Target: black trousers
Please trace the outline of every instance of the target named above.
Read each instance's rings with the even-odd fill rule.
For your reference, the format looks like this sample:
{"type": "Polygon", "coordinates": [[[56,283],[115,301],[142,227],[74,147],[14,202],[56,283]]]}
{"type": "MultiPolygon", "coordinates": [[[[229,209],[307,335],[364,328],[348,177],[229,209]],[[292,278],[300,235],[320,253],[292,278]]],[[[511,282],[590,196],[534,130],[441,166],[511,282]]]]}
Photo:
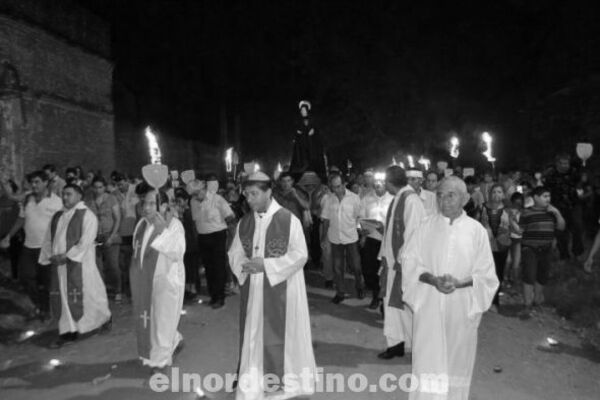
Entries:
{"type": "Polygon", "coordinates": [[[497,290],[493,300],[493,304],[497,306],[499,305],[499,293],[501,289],[501,286],[503,282],[504,275],[504,271],[507,259],[508,254],[508,250],[497,252],[492,252],[495,266],[496,274],[500,284],[497,290]]]}
{"type": "Polygon", "coordinates": [[[43,312],[50,312],[49,301],[49,292],[51,273],[52,270],[50,266],[43,266],[38,263],[40,253],[40,249],[33,249],[23,246],[19,260],[19,280],[26,292],[39,309],[43,312]]]}
{"type": "Polygon", "coordinates": [[[571,244],[571,251],[574,256],[579,256],[584,253],[583,234],[584,229],[583,224],[582,206],[578,205],[569,210],[560,210],[566,222],[566,229],[562,231],[557,231],[556,236],[558,248],[561,260],[569,259],[570,254],[569,249],[569,244],[571,244]]]}
{"type": "Polygon", "coordinates": [[[381,241],[367,237],[364,246],[361,250],[362,271],[366,287],[373,292],[373,297],[378,297],[380,289],[380,286],[378,272],[380,265],[379,259],[377,259],[381,244],[381,241]]]}
{"type": "Polygon", "coordinates": [[[226,243],[227,231],[224,230],[209,234],[198,234],[200,255],[204,264],[208,291],[212,300],[220,300],[225,298],[225,286],[227,277],[226,252],[226,243]]]}
{"type": "Polygon", "coordinates": [[[186,252],[184,255],[184,263],[186,274],[186,284],[194,285],[197,293],[200,293],[201,284],[199,272],[200,258],[200,254],[197,252],[186,252]]]}

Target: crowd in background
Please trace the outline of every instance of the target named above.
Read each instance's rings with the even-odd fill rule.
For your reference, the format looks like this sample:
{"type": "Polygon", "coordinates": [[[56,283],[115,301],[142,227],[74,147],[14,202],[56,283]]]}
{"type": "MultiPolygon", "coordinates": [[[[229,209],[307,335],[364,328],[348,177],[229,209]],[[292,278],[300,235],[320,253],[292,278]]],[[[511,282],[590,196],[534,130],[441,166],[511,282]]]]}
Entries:
{"type": "MultiPolygon", "coordinates": [[[[559,155],[548,169],[536,171],[511,170],[499,173],[484,171],[466,175],[462,168],[456,166],[451,173],[465,179],[471,200],[465,205],[465,213],[483,224],[489,234],[498,276],[503,285],[525,284],[525,304],[530,307],[543,302],[543,295],[535,287],[547,282],[549,265],[556,248],[560,267],[569,259],[577,259],[588,273],[592,270],[594,253],[598,251],[599,244],[586,254],[586,248],[598,232],[600,213],[600,176],[575,165],[568,155],[559,155]]],[[[119,303],[130,296],[128,269],[132,254],[132,239],[136,223],[141,217],[141,204],[136,189],[143,179],[114,171],[107,176],[91,171],[84,173],[81,167],[67,167],[63,178],[54,165],[47,165],[31,174],[20,184],[10,180],[2,183],[0,191],[0,245],[2,257],[10,260],[10,277],[18,281],[36,302],[43,316],[47,311],[48,272],[37,261],[43,237],[53,214],[62,208],[61,190],[68,183],[75,183],[84,190],[84,203],[99,217],[96,258],[110,298],[119,303]]],[[[345,174],[333,166],[328,172],[328,182],[323,182],[312,172],[298,177],[285,171],[278,174],[273,192],[274,198],[302,221],[310,253],[309,268],[322,269],[326,288],[336,288],[335,304],[344,300],[343,275],[347,267],[354,276],[357,297],[363,299],[366,289],[372,292],[371,309],[380,307],[377,255],[382,235],[375,229],[364,229],[360,221],[373,220],[384,222],[390,195],[382,178],[371,170],[360,173],[350,171],[345,174]],[[330,209],[343,205],[339,215],[330,215],[330,209]]],[[[235,232],[235,223],[249,210],[241,185],[243,174],[222,184],[215,175],[196,175],[203,178],[184,183],[178,175],[171,176],[166,190],[173,210],[181,220],[186,232],[186,301],[198,301],[202,288],[200,279],[204,270],[211,307],[218,308],[224,305],[226,295],[235,292],[235,281],[227,265],[226,251],[235,232]]],[[[439,181],[450,172],[430,170],[411,175],[409,168],[406,182],[420,195],[428,212],[435,212],[435,191],[439,181]]],[[[493,305],[501,305],[497,296],[493,305]]]]}

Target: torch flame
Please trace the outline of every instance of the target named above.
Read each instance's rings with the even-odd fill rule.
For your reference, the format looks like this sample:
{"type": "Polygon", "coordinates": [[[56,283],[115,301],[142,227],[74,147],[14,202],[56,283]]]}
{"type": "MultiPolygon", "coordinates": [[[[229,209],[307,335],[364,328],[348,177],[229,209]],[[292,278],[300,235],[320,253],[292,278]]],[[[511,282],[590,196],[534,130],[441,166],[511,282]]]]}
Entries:
{"type": "Polygon", "coordinates": [[[399,166],[404,169],[405,169],[405,166],[403,162],[399,162],[399,166]]]}
{"type": "Polygon", "coordinates": [[[458,150],[459,143],[459,139],[455,136],[453,136],[450,141],[451,145],[450,154],[450,156],[454,158],[458,158],[459,154],[459,148],[458,150]]]}
{"type": "Polygon", "coordinates": [[[226,172],[232,172],[233,152],[233,148],[228,148],[226,151],[225,159],[226,167],[226,172]]]}
{"type": "Polygon", "coordinates": [[[419,164],[423,165],[423,166],[426,171],[429,170],[430,166],[431,163],[429,159],[425,159],[422,155],[418,161],[419,164]]]}
{"type": "Polygon", "coordinates": [[[487,158],[488,162],[495,162],[496,160],[492,155],[492,139],[491,135],[487,132],[483,132],[482,137],[482,139],[486,145],[486,149],[483,153],[483,155],[487,158]]]}
{"type": "Polygon", "coordinates": [[[280,162],[278,162],[277,167],[277,171],[281,173],[283,170],[280,162]]]}
{"type": "Polygon", "coordinates": [[[149,125],[145,130],[145,134],[148,142],[150,158],[151,158],[151,164],[161,164],[161,157],[162,157],[160,149],[158,145],[157,138],[152,130],[149,125]]]}
{"type": "Polygon", "coordinates": [[[414,168],[414,161],[412,156],[411,155],[407,155],[407,157],[408,163],[410,168],[414,168]]]}
{"type": "Polygon", "coordinates": [[[398,165],[396,160],[395,157],[392,157],[392,165],[394,166],[398,165]]]}

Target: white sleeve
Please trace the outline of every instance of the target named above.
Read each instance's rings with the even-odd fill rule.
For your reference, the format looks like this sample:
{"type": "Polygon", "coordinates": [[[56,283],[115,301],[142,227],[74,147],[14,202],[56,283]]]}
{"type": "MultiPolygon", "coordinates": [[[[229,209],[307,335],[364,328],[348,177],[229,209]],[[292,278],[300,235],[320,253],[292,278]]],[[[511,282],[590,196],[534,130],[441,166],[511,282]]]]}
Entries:
{"type": "MultiPolygon", "coordinates": [[[[406,199],[404,213],[405,228],[404,233],[404,242],[406,245],[415,232],[421,225],[426,216],[426,212],[423,203],[418,195],[409,195],[406,199]]],[[[396,256],[398,261],[402,258],[405,245],[403,245],[399,250],[396,256]]]]}
{"type": "MultiPolygon", "coordinates": [[[[496,275],[494,262],[488,237],[483,227],[478,227],[476,235],[474,239],[475,255],[475,260],[473,260],[473,272],[471,276],[474,286],[459,290],[468,290],[470,295],[470,302],[468,312],[468,317],[473,318],[482,313],[488,310],[492,303],[493,298],[499,286],[499,281],[496,275]]],[[[464,277],[456,277],[460,279],[464,277]]]]}
{"type": "Polygon", "coordinates": [[[183,226],[179,220],[174,217],[169,226],[159,235],[155,238],[151,245],[152,248],[164,255],[173,262],[178,262],[183,260],[186,246],[185,238],[185,234],[183,226]]]}
{"type": "Polygon", "coordinates": [[[70,249],[66,254],[67,258],[75,262],[82,262],[84,255],[94,244],[98,231],[98,220],[91,210],[86,210],[83,220],[83,225],[82,234],[79,242],[70,249]]]}
{"type": "Polygon", "coordinates": [[[42,265],[50,265],[50,257],[53,257],[52,250],[52,246],[51,231],[50,226],[46,231],[39,256],[38,263],[42,265]]]}
{"type": "Polygon", "coordinates": [[[249,260],[244,251],[241,241],[239,237],[239,222],[236,228],[236,232],[229,250],[228,253],[229,262],[233,273],[237,278],[240,285],[243,285],[248,275],[248,274],[242,272],[242,265],[249,260]]]}
{"type": "Polygon", "coordinates": [[[280,257],[274,258],[265,258],[264,261],[265,272],[269,281],[272,286],[276,285],[288,279],[295,273],[303,268],[308,258],[306,242],[301,224],[298,218],[292,215],[291,217],[289,242],[286,254],[280,257]]]}

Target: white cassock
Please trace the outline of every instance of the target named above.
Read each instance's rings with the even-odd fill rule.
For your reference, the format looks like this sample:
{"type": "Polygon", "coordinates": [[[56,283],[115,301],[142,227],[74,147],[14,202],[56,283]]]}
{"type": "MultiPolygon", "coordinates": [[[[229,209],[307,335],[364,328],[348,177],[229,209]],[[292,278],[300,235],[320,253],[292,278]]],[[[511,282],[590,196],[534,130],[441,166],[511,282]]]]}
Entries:
{"type": "Polygon", "coordinates": [[[410,350],[412,346],[412,311],[406,307],[404,309],[400,309],[388,306],[394,280],[395,274],[393,267],[396,260],[400,260],[407,242],[410,239],[425,217],[425,209],[418,195],[412,195],[407,197],[404,211],[404,218],[405,228],[403,236],[404,240],[404,245],[399,249],[398,254],[393,254],[392,239],[392,228],[397,204],[402,194],[406,191],[415,191],[409,186],[405,186],[396,194],[391,207],[391,214],[389,221],[381,247],[379,256],[382,260],[385,257],[388,267],[387,272],[387,279],[386,296],[384,299],[384,334],[389,348],[404,342],[406,351],[410,350]]]}
{"type": "MultiPolygon", "coordinates": [[[[136,262],[136,256],[141,258],[141,265],[144,265],[144,256],[148,255],[147,246],[158,252],[154,273],[152,278],[151,301],[149,313],[149,332],[141,331],[138,324],[138,342],[149,335],[149,357],[144,354],[138,354],[145,365],[161,368],[172,364],[172,357],[175,350],[183,338],[178,329],[183,303],[185,284],[185,270],[183,260],[186,245],[183,224],[176,218],[172,218],[169,224],[160,235],[154,237],[154,226],[143,219],[139,222],[134,233],[134,240],[141,234],[137,231],[142,226],[146,225],[141,246],[137,249],[134,241],[134,255],[131,268],[140,268],[140,262],[136,262]],[[152,236],[154,240],[149,243],[152,236]]],[[[142,278],[131,281],[134,302],[137,297],[134,291],[145,290],[142,278]]],[[[140,305],[134,304],[136,322],[147,315],[141,315],[140,305]]],[[[131,277],[140,276],[132,272],[131,277]]],[[[143,275],[145,271],[136,271],[143,275]]]]}
{"type": "Polygon", "coordinates": [[[482,313],[488,310],[499,284],[495,270],[487,232],[480,223],[469,217],[463,212],[461,216],[452,222],[440,214],[427,219],[406,246],[403,258],[405,275],[403,281],[404,299],[414,311],[413,373],[419,381],[420,387],[408,397],[412,400],[468,400],[469,392],[477,345],[477,332],[482,313]],[[450,274],[460,280],[472,277],[474,286],[455,290],[452,294],[443,294],[431,285],[419,281],[419,277],[426,271],[436,276],[450,274]],[[442,380],[426,379],[428,373],[440,377],[448,376],[449,389],[442,380]]]}
{"type": "Polygon", "coordinates": [[[58,324],[59,334],[74,332],[84,333],[89,332],[100,327],[110,319],[111,313],[109,309],[106,288],[96,265],[95,246],[95,240],[97,235],[98,223],[96,216],[81,202],[69,210],[64,209],[62,214],[57,223],[56,227],[55,240],[52,241],[50,228],[47,230],[40,254],[39,263],[43,265],[49,265],[51,256],[65,254],[67,258],[82,265],[82,284],[83,316],[77,321],[73,320],[68,304],[67,281],[67,268],[66,264],[58,266],[58,281],[61,300],[61,312],[58,324]],[[76,210],[86,209],[84,216],[81,237],[78,243],[67,252],[66,247],[67,229],[76,210]]]}
{"type": "Polygon", "coordinates": [[[438,213],[438,206],[436,194],[434,192],[424,189],[420,189],[419,196],[423,202],[424,208],[425,206],[426,216],[434,215],[438,213]]]}
{"type": "MultiPolygon", "coordinates": [[[[264,258],[265,273],[247,274],[242,272],[242,265],[248,260],[240,239],[239,226],[228,254],[232,270],[241,285],[250,280],[245,322],[245,326],[239,326],[243,333],[243,342],[240,355],[239,375],[240,379],[236,396],[236,400],[273,399],[285,399],[302,395],[309,395],[313,393],[316,376],[316,365],[313,352],[309,313],[303,268],[307,260],[307,249],[302,226],[298,218],[291,215],[290,231],[287,252],[278,258],[264,258]],[[261,390],[244,391],[241,387],[242,375],[256,375],[259,381],[263,375],[263,344],[264,308],[270,305],[263,303],[263,287],[265,275],[272,287],[286,281],[285,332],[283,362],[284,373],[295,376],[295,384],[285,387],[283,392],[266,394],[261,390]],[[303,374],[307,379],[302,378],[303,374]]],[[[253,257],[264,257],[266,234],[274,214],[282,207],[273,199],[267,212],[261,215],[254,212],[255,224],[252,247],[253,257]]]]}

